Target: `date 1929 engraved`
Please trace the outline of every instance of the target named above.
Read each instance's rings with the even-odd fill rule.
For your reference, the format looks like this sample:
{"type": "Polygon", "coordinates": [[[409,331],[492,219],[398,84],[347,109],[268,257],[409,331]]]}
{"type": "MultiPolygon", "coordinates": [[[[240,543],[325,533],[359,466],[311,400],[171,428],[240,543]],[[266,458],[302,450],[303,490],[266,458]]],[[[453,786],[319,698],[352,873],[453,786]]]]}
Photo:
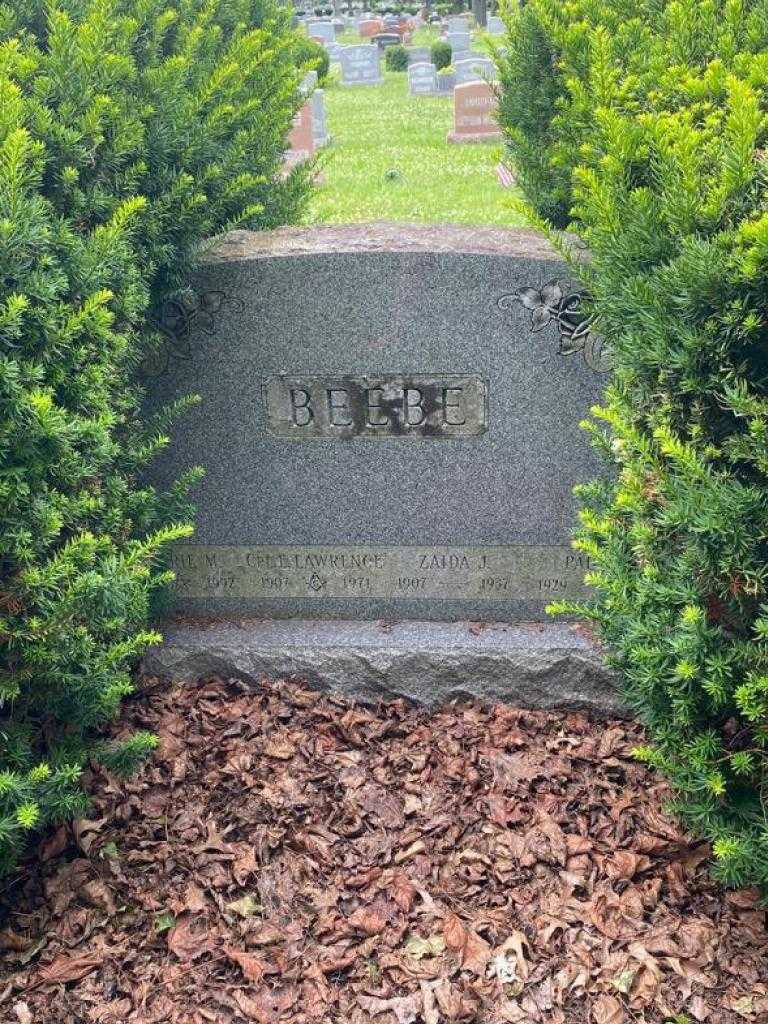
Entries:
{"type": "Polygon", "coordinates": [[[422,374],[365,376],[289,374],[268,377],[263,385],[269,432],[275,435],[296,440],[327,438],[341,440],[356,438],[405,439],[419,440],[474,437],[483,434],[487,428],[487,390],[485,382],[478,377],[450,374],[435,376],[422,374]]]}
{"type": "Polygon", "coordinates": [[[560,596],[578,600],[590,596],[582,578],[589,569],[589,559],[564,546],[524,545],[474,547],[386,546],[264,546],[242,547],[181,545],[174,548],[172,564],[176,574],[176,590],[180,598],[197,599],[353,598],[390,599],[421,598],[439,600],[532,600],[544,603],[560,596]]]}

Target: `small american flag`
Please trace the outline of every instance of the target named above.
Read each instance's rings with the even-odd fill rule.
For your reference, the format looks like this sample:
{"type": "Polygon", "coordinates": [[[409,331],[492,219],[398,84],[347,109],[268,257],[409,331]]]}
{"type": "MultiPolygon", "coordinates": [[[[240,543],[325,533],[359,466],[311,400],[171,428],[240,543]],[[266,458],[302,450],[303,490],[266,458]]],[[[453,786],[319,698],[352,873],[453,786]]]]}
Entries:
{"type": "Polygon", "coordinates": [[[512,187],[515,183],[515,179],[513,174],[507,166],[503,162],[499,162],[496,169],[499,181],[502,187],[507,188],[512,187]]]}

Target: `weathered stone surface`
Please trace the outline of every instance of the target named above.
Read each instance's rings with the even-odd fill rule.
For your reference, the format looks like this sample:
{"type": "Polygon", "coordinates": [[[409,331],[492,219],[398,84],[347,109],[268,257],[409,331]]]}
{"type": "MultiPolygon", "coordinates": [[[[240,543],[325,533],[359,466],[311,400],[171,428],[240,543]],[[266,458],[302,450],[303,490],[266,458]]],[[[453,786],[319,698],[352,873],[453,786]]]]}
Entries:
{"type": "Polygon", "coordinates": [[[339,52],[342,74],[341,85],[372,85],[379,84],[383,81],[379,48],[371,44],[343,46],[339,52]]]}
{"type": "Polygon", "coordinates": [[[603,470],[578,424],[601,394],[603,381],[585,337],[570,337],[568,269],[539,236],[526,231],[360,225],[231,235],[212,251],[194,282],[196,298],[183,317],[175,310],[168,347],[148,382],[155,403],[198,392],[203,403],[179,424],[167,455],[156,468],[159,483],[171,482],[189,464],[204,463],[208,474],[194,492],[198,529],[191,543],[177,548],[179,611],[206,616],[514,621],[540,618],[552,598],[582,598],[585,565],[567,562],[575,508],[571,487],[603,470]],[[262,554],[277,548],[284,558],[268,565],[262,554]],[[298,568],[291,551],[312,553],[298,568]]]}
{"type": "Polygon", "coordinates": [[[614,676],[605,666],[595,642],[580,627],[570,624],[492,624],[417,622],[386,623],[335,621],[248,621],[226,624],[171,623],[164,628],[165,644],[150,650],[143,661],[145,673],[193,683],[211,676],[236,677],[255,684],[264,677],[301,677],[314,685],[368,701],[399,695],[430,707],[458,698],[472,696],[537,708],[567,707],[606,715],[621,714],[623,710],[614,688],[614,676]]]}

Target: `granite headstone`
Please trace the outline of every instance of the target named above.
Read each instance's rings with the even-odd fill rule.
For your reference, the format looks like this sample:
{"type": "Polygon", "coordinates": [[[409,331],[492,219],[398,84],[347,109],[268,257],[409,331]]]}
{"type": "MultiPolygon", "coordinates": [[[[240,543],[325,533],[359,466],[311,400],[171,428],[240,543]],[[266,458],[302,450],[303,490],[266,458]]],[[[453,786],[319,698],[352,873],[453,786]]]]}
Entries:
{"type": "Polygon", "coordinates": [[[471,694],[541,707],[566,706],[613,712],[620,710],[599,651],[579,624],[538,622],[550,600],[588,596],[582,579],[590,563],[568,545],[576,509],[571,487],[604,471],[578,424],[602,393],[605,365],[599,338],[579,328],[579,300],[567,267],[535,233],[487,228],[369,224],[230,233],[209,253],[184,304],[158,313],[168,344],[144,370],[151,401],[159,407],[187,393],[200,393],[203,403],[176,426],[173,445],[154,469],[156,482],[167,486],[189,465],[204,463],[207,473],[192,495],[198,509],[196,535],[173,550],[177,617],[162,624],[165,643],[147,652],[144,671],[187,681],[218,675],[256,684],[264,676],[297,676],[367,699],[395,693],[431,704],[471,694]]]}
{"type": "Polygon", "coordinates": [[[379,48],[369,43],[342,47],[339,56],[342,74],[341,85],[374,85],[379,84],[383,81],[379,48]]]}
{"type": "Polygon", "coordinates": [[[261,235],[235,231],[211,255],[194,284],[203,315],[191,314],[184,346],[170,346],[167,361],[149,383],[159,401],[199,392],[203,405],[178,427],[171,460],[163,467],[169,478],[186,464],[204,462],[208,473],[193,495],[199,510],[195,539],[175,549],[179,606],[184,612],[324,617],[516,620],[541,617],[549,599],[582,596],[586,559],[570,550],[568,533],[575,514],[571,486],[597,472],[595,457],[577,424],[601,393],[599,350],[593,342],[572,353],[561,342],[557,316],[569,298],[568,269],[533,233],[486,231],[502,242],[494,252],[458,229],[404,229],[390,236],[369,226],[341,245],[337,229],[328,227],[261,235]]]}
{"type": "Polygon", "coordinates": [[[469,32],[449,32],[447,36],[447,41],[451,47],[453,54],[469,51],[471,46],[471,37],[469,32]]]}
{"type": "Polygon", "coordinates": [[[325,43],[334,43],[336,34],[332,22],[314,22],[307,25],[309,37],[325,43]]]}
{"type": "Polygon", "coordinates": [[[496,16],[488,16],[486,28],[487,32],[492,35],[502,35],[505,31],[504,23],[500,17],[496,16]]]}
{"type": "Polygon", "coordinates": [[[391,32],[385,32],[383,33],[379,33],[372,38],[371,42],[375,44],[382,53],[389,46],[400,45],[401,39],[397,33],[391,32]]]}
{"type": "Polygon", "coordinates": [[[408,80],[409,94],[416,96],[431,96],[437,94],[437,70],[433,64],[424,62],[408,65],[408,80]]]}
{"type": "Polygon", "coordinates": [[[483,81],[472,81],[462,84],[457,83],[453,93],[454,99],[454,128],[448,135],[448,141],[457,143],[466,142],[482,142],[501,138],[502,134],[496,119],[498,99],[491,87],[483,81]]]}
{"type": "Polygon", "coordinates": [[[311,96],[313,141],[316,149],[326,145],[330,140],[327,128],[327,120],[325,104],[325,92],[321,89],[315,89],[311,96]]]}
{"type": "Polygon", "coordinates": [[[431,63],[431,47],[409,47],[407,51],[408,59],[409,64],[424,63],[431,63]]]}
{"type": "Polygon", "coordinates": [[[309,99],[294,116],[291,130],[288,137],[289,148],[285,155],[285,162],[287,166],[291,167],[310,158],[315,153],[315,141],[313,125],[313,118],[312,103],[309,99]]]}

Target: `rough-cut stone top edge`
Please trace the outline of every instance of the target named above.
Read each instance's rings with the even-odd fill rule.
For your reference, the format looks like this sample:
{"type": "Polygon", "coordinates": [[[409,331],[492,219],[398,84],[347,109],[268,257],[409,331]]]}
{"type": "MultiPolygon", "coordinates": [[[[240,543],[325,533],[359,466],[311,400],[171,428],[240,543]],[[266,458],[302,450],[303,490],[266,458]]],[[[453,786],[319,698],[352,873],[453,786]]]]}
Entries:
{"type": "Polygon", "coordinates": [[[491,255],[548,260],[558,259],[557,255],[545,238],[533,230],[450,224],[407,224],[388,222],[376,222],[345,225],[324,225],[289,227],[263,232],[235,230],[213,241],[203,255],[203,262],[235,262],[247,260],[293,257],[305,255],[384,253],[441,253],[491,255]]]}

